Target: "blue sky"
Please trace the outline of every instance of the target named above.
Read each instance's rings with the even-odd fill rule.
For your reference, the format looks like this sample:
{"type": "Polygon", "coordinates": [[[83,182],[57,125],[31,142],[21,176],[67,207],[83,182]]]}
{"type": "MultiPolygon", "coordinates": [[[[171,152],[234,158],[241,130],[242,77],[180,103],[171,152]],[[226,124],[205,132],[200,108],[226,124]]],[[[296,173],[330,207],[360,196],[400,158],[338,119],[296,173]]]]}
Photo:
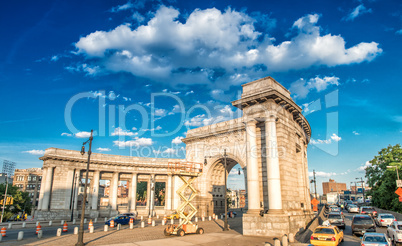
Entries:
{"type": "MultiPolygon", "coordinates": [[[[17,168],[41,167],[42,163],[38,159],[46,148],[54,147],[78,150],[92,128],[97,132],[94,142],[95,152],[115,154],[183,158],[185,145],[180,141],[186,130],[241,116],[229,102],[239,98],[241,84],[270,75],[291,91],[293,99],[301,106],[312,127],[312,140],[308,148],[309,171],[317,170],[319,192],[322,182],[331,177],[348,184],[356,178],[364,176],[363,168],[381,148],[401,142],[402,132],[402,111],[400,104],[402,65],[402,2],[388,0],[346,1],[44,1],[2,2],[0,9],[0,24],[3,35],[0,41],[0,81],[1,85],[0,132],[0,160],[10,160],[17,163],[17,168]]],[[[236,188],[243,188],[242,178],[233,169],[228,184],[236,188]]]]}

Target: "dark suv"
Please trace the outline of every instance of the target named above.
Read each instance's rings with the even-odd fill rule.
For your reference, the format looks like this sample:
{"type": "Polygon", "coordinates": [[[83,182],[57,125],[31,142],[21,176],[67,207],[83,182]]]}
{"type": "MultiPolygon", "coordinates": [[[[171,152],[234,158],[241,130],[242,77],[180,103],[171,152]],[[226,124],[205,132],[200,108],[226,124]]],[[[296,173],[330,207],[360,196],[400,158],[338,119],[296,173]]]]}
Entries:
{"type": "Polygon", "coordinates": [[[345,222],[342,214],[338,212],[336,213],[329,213],[328,218],[329,221],[331,225],[334,225],[341,229],[345,230],[345,222]]]}
{"type": "Polygon", "coordinates": [[[355,215],[353,218],[351,226],[352,228],[352,234],[358,234],[362,235],[366,232],[376,232],[376,226],[371,216],[367,215],[355,215]]]}

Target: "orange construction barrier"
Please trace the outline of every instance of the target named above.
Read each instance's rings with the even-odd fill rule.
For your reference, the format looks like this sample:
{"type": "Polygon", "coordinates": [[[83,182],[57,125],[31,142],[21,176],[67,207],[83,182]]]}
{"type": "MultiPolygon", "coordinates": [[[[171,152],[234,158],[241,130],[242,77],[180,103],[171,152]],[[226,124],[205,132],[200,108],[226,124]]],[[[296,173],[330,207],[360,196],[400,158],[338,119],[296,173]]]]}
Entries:
{"type": "Polygon", "coordinates": [[[216,217],[215,214],[214,212],[212,218],[213,216],[213,220],[215,220],[216,217]]]}
{"type": "Polygon", "coordinates": [[[68,225],[66,221],[63,226],[63,230],[61,231],[66,232],[68,231],[68,225]]]}
{"type": "Polygon", "coordinates": [[[41,230],[41,226],[39,222],[36,228],[36,234],[39,234],[37,233],[41,230]]]}
{"type": "Polygon", "coordinates": [[[132,218],[130,218],[130,222],[128,223],[133,224],[134,223],[134,219],[132,218]]]}
{"type": "Polygon", "coordinates": [[[149,226],[152,222],[152,220],[149,216],[148,221],[149,226]]]}
{"type": "Polygon", "coordinates": [[[165,216],[164,214],[163,220],[166,225],[167,219],[166,214],[165,216]]]}
{"type": "Polygon", "coordinates": [[[88,226],[88,230],[92,229],[90,228],[94,226],[93,225],[92,219],[91,219],[88,226]]]}
{"type": "Polygon", "coordinates": [[[114,220],[111,220],[110,223],[110,227],[113,228],[114,228],[114,220]]]}
{"type": "Polygon", "coordinates": [[[1,233],[2,237],[5,237],[6,235],[6,228],[4,227],[2,228],[1,229],[1,233]]]}

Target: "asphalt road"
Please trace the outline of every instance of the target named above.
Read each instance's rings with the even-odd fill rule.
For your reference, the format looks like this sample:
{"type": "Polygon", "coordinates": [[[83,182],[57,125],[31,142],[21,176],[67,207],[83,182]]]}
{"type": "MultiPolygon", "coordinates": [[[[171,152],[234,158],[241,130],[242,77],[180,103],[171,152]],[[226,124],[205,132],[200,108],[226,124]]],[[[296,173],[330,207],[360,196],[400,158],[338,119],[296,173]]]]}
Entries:
{"type": "MultiPolygon", "coordinates": [[[[346,227],[344,231],[344,241],[342,245],[343,246],[360,246],[361,241],[360,237],[352,235],[351,225],[353,216],[358,213],[348,213],[347,210],[343,210],[343,211],[345,218],[346,227]]],[[[376,230],[377,232],[386,234],[386,227],[377,227],[376,230]]]]}

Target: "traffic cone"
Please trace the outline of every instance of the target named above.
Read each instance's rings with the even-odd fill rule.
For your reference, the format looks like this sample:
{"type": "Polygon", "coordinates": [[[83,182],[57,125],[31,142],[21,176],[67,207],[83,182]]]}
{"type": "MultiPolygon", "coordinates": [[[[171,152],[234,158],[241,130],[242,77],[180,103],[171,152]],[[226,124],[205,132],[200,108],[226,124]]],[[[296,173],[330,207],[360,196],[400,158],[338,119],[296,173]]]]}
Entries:
{"type": "Polygon", "coordinates": [[[165,225],[167,221],[167,218],[165,214],[163,218],[165,225]]]}
{"type": "Polygon", "coordinates": [[[133,224],[134,223],[134,219],[132,218],[130,218],[130,222],[128,223],[133,224]]]}
{"type": "Polygon", "coordinates": [[[61,231],[66,232],[68,231],[68,225],[66,221],[63,226],[63,230],[61,231]]]}
{"type": "Polygon", "coordinates": [[[92,218],[89,223],[88,228],[90,231],[91,227],[93,227],[93,225],[92,218]]]}
{"type": "Polygon", "coordinates": [[[111,220],[110,223],[110,227],[113,228],[114,228],[114,220],[111,220]]]}
{"type": "Polygon", "coordinates": [[[150,225],[152,222],[152,220],[150,216],[148,219],[148,224],[150,225]]]}
{"type": "Polygon", "coordinates": [[[214,212],[212,218],[213,216],[213,220],[215,220],[215,216],[216,217],[214,212]]]}
{"type": "Polygon", "coordinates": [[[6,228],[4,227],[2,228],[1,229],[1,233],[2,237],[5,237],[6,235],[6,228]]]}
{"type": "Polygon", "coordinates": [[[41,226],[39,222],[38,221],[38,225],[36,227],[36,234],[39,234],[37,233],[41,230],[41,226]]]}

